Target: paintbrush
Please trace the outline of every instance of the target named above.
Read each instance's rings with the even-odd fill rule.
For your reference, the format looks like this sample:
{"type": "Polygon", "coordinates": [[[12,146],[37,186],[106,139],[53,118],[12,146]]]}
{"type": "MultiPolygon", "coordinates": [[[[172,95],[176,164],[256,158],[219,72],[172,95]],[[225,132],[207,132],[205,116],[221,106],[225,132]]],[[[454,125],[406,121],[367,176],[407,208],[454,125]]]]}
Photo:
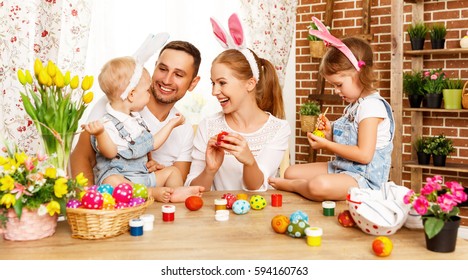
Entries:
{"type": "Polygon", "coordinates": [[[329,107],[327,107],[325,111],[322,115],[317,121],[316,125],[316,129],[318,129],[319,126],[321,121],[322,121],[328,111],[329,107]]]}

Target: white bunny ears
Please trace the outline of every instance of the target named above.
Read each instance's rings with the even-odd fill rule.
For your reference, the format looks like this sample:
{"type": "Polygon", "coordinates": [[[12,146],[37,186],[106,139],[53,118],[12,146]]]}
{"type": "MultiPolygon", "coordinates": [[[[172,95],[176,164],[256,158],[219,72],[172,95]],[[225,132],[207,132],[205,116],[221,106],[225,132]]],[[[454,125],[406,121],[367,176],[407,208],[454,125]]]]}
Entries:
{"type": "Polygon", "coordinates": [[[314,22],[318,29],[318,30],[309,29],[310,34],[319,38],[323,40],[327,45],[331,45],[335,47],[343,53],[350,61],[357,71],[361,71],[361,68],[365,66],[365,62],[361,60],[359,62],[349,48],[340,40],[333,36],[329,31],[316,17],[312,17],[312,21],[314,22]]]}
{"type": "Polygon", "coordinates": [[[228,25],[230,33],[230,37],[214,17],[210,19],[215,37],[224,49],[235,49],[239,51],[244,55],[248,62],[252,71],[254,78],[259,81],[260,72],[257,63],[253,54],[250,50],[245,47],[244,37],[242,25],[236,13],[234,13],[229,17],[228,21],[228,25]]]}
{"type": "Polygon", "coordinates": [[[137,86],[140,79],[142,75],[144,65],[149,58],[156,53],[157,50],[165,44],[169,37],[169,34],[165,32],[154,35],[150,33],[144,42],[135,53],[132,57],[135,59],[136,64],[133,75],[130,80],[129,84],[121,95],[121,99],[124,100],[127,98],[129,93],[137,86]]]}

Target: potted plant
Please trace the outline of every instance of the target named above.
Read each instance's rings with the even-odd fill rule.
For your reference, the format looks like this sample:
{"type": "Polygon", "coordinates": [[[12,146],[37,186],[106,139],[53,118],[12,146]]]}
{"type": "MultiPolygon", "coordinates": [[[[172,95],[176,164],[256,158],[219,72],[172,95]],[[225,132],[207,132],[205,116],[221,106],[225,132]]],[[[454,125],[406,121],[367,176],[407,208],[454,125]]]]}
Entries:
{"type": "Polygon", "coordinates": [[[88,181],[81,172],[75,179],[66,177],[64,171],[53,166],[46,155],[42,154],[31,156],[24,153],[11,145],[7,144],[4,148],[7,152],[7,157],[0,156],[0,226],[3,230],[4,238],[10,240],[34,240],[44,238],[54,234],[59,214],[65,214],[67,200],[80,192],[88,181]]]}
{"type": "Polygon", "coordinates": [[[445,89],[444,87],[443,92],[444,108],[447,109],[462,109],[462,98],[463,84],[461,80],[462,79],[448,78],[445,81],[445,89]]]}
{"type": "Polygon", "coordinates": [[[424,22],[416,22],[418,23],[414,23],[408,27],[407,31],[409,35],[412,48],[412,50],[422,50],[424,47],[424,43],[426,35],[428,31],[428,27],[426,26],[424,22]]]}
{"type": "MultiPolygon", "coordinates": [[[[307,40],[309,41],[310,53],[311,57],[316,58],[322,58],[326,51],[326,47],[323,41],[319,38],[308,33],[307,40]]],[[[308,30],[318,30],[317,25],[313,22],[312,21],[308,27],[308,30]]],[[[330,29],[327,25],[327,29],[330,30],[330,29]]]]}
{"type": "Polygon", "coordinates": [[[442,135],[435,136],[431,138],[428,144],[428,149],[431,153],[433,158],[433,165],[436,166],[445,166],[447,156],[454,151],[453,141],[445,136],[446,135],[440,134],[442,135]]]}
{"type": "Polygon", "coordinates": [[[425,92],[425,96],[423,102],[424,106],[428,108],[440,108],[442,103],[442,91],[445,85],[445,74],[440,67],[439,69],[435,69],[424,71],[423,76],[423,88],[425,92]]]}
{"type": "Polygon", "coordinates": [[[423,138],[422,136],[417,138],[414,144],[414,148],[417,153],[418,164],[423,165],[428,165],[430,162],[431,154],[430,145],[429,147],[430,142],[430,138],[424,137],[423,138]]]}
{"type": "Polygon", "coordinates": [[[414,71],[408,72],[403,73],[403,91],[408,97],[409,103],[411,108],[419,108],[424,97],[423,84],[423,77],[421,71],[414,71]]]}
{"type": "Polygon", "coordinates": [[[447,32],[446,28],[444,24],[433,24],[430,29],[429,31],[431,40],[432,49],[443,49],[445,44],[445,37],[447,33],[447,32]]]}
{"type": "Polygon", "coordinates": [[[317,119],[321,112],[321,107],[317,102],[313,101],[307,101],[300,106],[300,112],[299,110],[301,125],[301,130],[306,133],[308,132],[312,132],[315,130],[316,122],[317,124],[317,119]]]}
{"type": "Polygon", "coordinates": [[[424,227],[426,243],[427,249],[438,252],[451,252],[455,250],[457,235],[460,222],[459,209],[457,205],[467,200],[467,195],[464,191],[464,187],[456,181],[443,183],[441,175],[437,175],[426,179],[426,183],[418,194],[411,190],[402,198],[405,204],[410,204],[415,211],[422,216],[424,227]]]}

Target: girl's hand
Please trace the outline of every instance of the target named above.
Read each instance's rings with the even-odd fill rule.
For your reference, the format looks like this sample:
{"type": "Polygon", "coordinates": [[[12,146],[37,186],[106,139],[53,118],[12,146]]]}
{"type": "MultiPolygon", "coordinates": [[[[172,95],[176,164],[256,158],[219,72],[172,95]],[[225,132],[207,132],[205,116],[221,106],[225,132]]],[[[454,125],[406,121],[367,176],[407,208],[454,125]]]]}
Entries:
{"type": "Polygon", "coordinates": [[[218,146],[222,148],[233,155],[239,162],[245,165],[252,165],[255,163],[255,159],[249,147],[247,142],[240,134],[234,133],[230,133],[222,136],[222,141],[218,143],[218,146]]]}
{"type": "Polygon", "coordinates": [[[320,137],[315,135],[311,132],[308,132],[307,134],[307,138],[310,145],[314,150],[321,149],[326,149],[326,147],[329,141],[328,139],[320,137]]]}
{"type": "Polygon", "coordinates": [[[317,129],[321,130],[325,135],[325,138],[329,140],[333,139],[332,138],[332,128],[330,120],[322,114],[320,114],[318,118],[318,122],[317,129]]]}
{"type": "Polygon", "coordinates": [[[174,128],[181,125],[185,123],[185,117],[182,115],[178,113],[177,112],[176,117],[175,117],[170,120],[169,121],[170,124],[173,125],[174,128]]]}
{"type": "Polygon", "coordinates": [[[97,136],[104,132],[104,127],[100,120],[96,120],[98,121],[93,121],[87,124],[82,125],[81,127],[91,135],[93,135],[97,136]]]}
{"type": "Polygon", "coordinates": [[[207,149],[205,155],[205,161],[207,170],[213,173],[216,173],[222,164],[224,160],[224,150],[220,147],[219,146],[217,142],[217,136],[215,135],[209,139],[207,146],[207,149]]]}

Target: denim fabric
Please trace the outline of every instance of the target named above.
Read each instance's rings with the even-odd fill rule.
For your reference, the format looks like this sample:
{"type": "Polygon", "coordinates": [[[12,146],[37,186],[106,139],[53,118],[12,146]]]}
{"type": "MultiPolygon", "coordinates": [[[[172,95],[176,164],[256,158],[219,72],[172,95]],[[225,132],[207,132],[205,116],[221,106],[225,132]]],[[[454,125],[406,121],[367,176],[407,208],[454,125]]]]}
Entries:
{"type": "MultiPolygon", "coordinates": [[[[349,175],[356,179],[360,188],[380,189],[383,183],[387,182],[391,166],[391,155],[393,148],[393,143],[391,140],[387,146],[375,150],[374,156],[370,163],[366,164],[362,164],[348,160],[337,155],[335,160],[328,162],[328,173],[344,173],[349,175]]],[[[357,111],[357,107],[351,108],[349,104],[345,111],[353,111],[344,115],[333,123],[333,141],[340,144],[353,146],[357,145],[358,135],[358,128],[357,123],[353,121],[357,111]]],[[[365,98],[378,98],[384,103],[390,123],[390,132],[393,138],[395,127],[391,106],[381,97],[377,95],[371,95],[365,98]]]]}
{"type": "Polygon", "coordinates": [[[153,137],[144,123],[139,122],[140,125],[145,128],[142,134],[135,139],[132,139],[129,134],[120,121],[108,113],[105,117],[111,120],[119,132],[120,136],[128,142],[128,149],[126,150],[119,151],[116,157],[112,159],[105,158],[101,153],[99,153],[96,147],[97,144],[94,136],[91,137],[91,142],[97,153],[96,158],[97,163],[95,168],[96,180],[96,184],[101,184],[104,179],[111,175],[118,174],[122,175],[127,179],[134,183],[141,183],[148,187],[156,187],[156,177],[154,172],[149,173],[146,167],[147,160],[147,153],[153,150],[153,137]]]}

